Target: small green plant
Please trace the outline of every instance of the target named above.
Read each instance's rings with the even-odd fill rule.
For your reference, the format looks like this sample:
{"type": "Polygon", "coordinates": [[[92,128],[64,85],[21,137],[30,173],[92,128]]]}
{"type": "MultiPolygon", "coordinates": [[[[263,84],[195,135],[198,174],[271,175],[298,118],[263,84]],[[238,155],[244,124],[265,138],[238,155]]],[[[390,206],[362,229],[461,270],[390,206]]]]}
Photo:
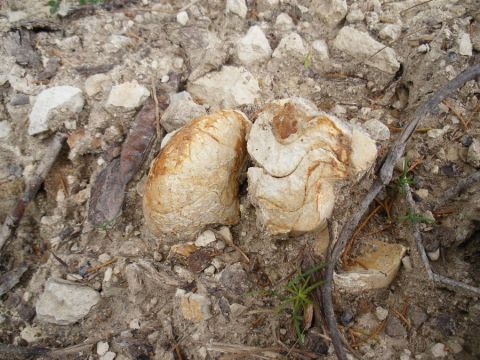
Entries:
{"type": "Polygon", "coordinates": [[[406,215],[400,217],[398,220],[403,223],[408,223],[409,225],[413,225],[419,223],[433,223],[436,221],[433,219],[425,216],[421,214],[416,213],[413,209],[409,209],[406,215]]]}
{"type": "Polygon", "coordinates": [[[398,190],[401,194],[405,194],[406,192],[406,185],[410,186],[410,185],[414,184],[414,180],[412,176],[408,174],[408,161],[406,158],[403,163],[403,167],[402,174],[398,177],[396,181],[398,190]]]}
{"type": "Polygon", "coordinates": [[[305,55],[304,60],[304,67],[307,71],[311,66],[312,62],[312,52],[310,51],[305,55]]]}
{"type": "Polygon", "coordinates": [[[302,325],[304,313],[308,305],[313,302],[310,298],[312,291],[321,286],[323,282],[321,281],[313,283],[312,280],[312,275],[324,267],[323,264],[313,267],[297,275],[286,284],[282,292],[278,292],[274,290],[267,290],[260,292],[250,292],[249,295],[254,295],[263,294],[263,295],[276,297],[282,301],[277,308],[277,313],[286,309],[291,310],[294,327],[297,339],[302,345],[304,342],[304,330],[302,325]]]}
{"type": "MultiPolygon", "coordinates": [[[[47,4],[49,6],[50,14],[55,14],[59,11],[60,5],[62,0],[49,0],[47,4]]],[[[78,0],[79,5],[85,5],[89,4],[94,5],[99,4],[103,2],[103,0],[78,0]]]]}

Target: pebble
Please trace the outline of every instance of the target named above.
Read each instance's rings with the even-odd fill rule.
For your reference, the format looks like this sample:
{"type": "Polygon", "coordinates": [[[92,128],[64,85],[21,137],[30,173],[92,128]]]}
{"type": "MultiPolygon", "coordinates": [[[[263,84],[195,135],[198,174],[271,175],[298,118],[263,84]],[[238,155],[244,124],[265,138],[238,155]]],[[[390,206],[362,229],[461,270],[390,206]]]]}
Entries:
{"type": "Polygon", "coordinates": [[[129,324],[129,328],[132,330],[139,330],[141,326],[140,321],[139,319],[133,319],[129,324]]]}
{"type": "Polygon", "coordinates": [[[70,86],[56,86],[42,91],[37,97],[37,98],[29,116],[29,120],[28,135],[35,135],[43,132],[49,130],[49,122],[53,116],[53,110],[64,109],[70,112],[78,113],[83,109],[84,101],[82,91],[78,88],[70,86]]]}
{"type": "Polygon", "coordinates": [[[249,105],[254,104],[256,100],[260,97],[260,90],[258,82],[250,72],[243,67],[223,66],[220,71],[213,71],[189,83],[188,90],[194,97],[199,99],[204,103],[217,108],[234,108],[243,105],[249,105]]]}
{"type": "Polygon", "coordinates": [[[260,63],[269,59],[272,53],[272,50],[268,41],[263,31],[259,26],[255,25],[250,28],[245,36],[238,42],[237,49],[237,55],[241,63],[245,65],[251,65],[256,63],[260,63]]]}
{"type": "Polygon", "coordinates": [[[358,3],[355,3],[351,5],[350,9],[346,18],[347,22],[351,23],[360,22],[364,20],[365,18],[365,16],[361,9],[359,7],[358,3]]]}
{"type": "Polygon", "coordinates": [[[316,40],[312,43],[312,47],[315,53],[315,59],[321,60],[325,60],[329,58],[329,52],[327,44],[324,40],[316,40]]]}
{"type": "Polygon", "coordinates": [[[382,307],[378,306],[375,311],[376,317],[381,321],[385,320],[388,316],[388,310],[382,307]]]}
{"type": "Polygon", "coordinates": [[[10,105],[15,106],[17,106],[26,105],[30,103],[30,98],[28,95],[22,94],[17,94],[13,96],[12,97],[10,101],[10,105]]]}
{"type": "Polygon", "coordinates": [[[409,309],[409,318],[411,319],[413,326],[417,328],[423,324],[427,319],[427,315],[423,309],[415,305],[411,305],[409,309]]]}
{"type": "Polygon", "coordinates": [[[198,247],[205,247],[212,243],[216,241],[216,238],[214,232],[210,230],[207,230],[198,236],[195,242],[195,245],[198,247]]]}
{"type": "Polygon", "coordinates": [[[463,32],[461,33],[460,33],[457,39],[458,49],[459,54],[465,56],[472,56],[473,54],[473,48],[469,33],[463,32]]]}
{"type": "Polygon", "coordinates": [[[104,275],[103,282],[110,282],[112,278],[113,270],[111,267],[108,267],[105,271],[104,275]]]}
{"type": "Polygon", "coordinates": [[[342,325],[346,326],[353,320],[354,316],[353,312],[349,309],[346,309],[348,310],[343,311],[340,316],[340,320],[342,324],[342,325]]]}
{"type": "Polygon", "coordinates": [[[430,46],[427,44],[422,44],[417,47],[417,52],[420,53],[426,53],[430,51],[430,46]]]}
{"type": "Polygon", "coordinates": [[[232,13],[237,15],[241,17],[241,18],[245,18],[247,14],[248,9],[245,0],[227,0],[226,3],[226,13],[232,13]]]}
{"type": "Polygon", "coordinates": [[[379,35],[380,38],[389,42],[393,42],[397,40],[400,36],[401,34],[402,28],[400,25],[394,24],[387,24],[380,30],[379,35]]]}
{"type": "Polygon", "coordinates": [[[427,252],[427,254],[430,260],[433,261],[438,261],[440,257],[440,248],[437,248],[435,251],[427,252]]]}
{"type": "Polygon", "coordinates": [[[411,271],[413,268],[411,260],[412,259],[408,256],[406,256],[402,258],[402,263],[406,271],[411,271]]]}
{"type": "Polygon", "coordinates": [[[206,296],[196,293],[187,292],[182,289],[177,289],[175,296],[180,302],[180,309],[184,318],[188,320],[197,322],[207,320],[212,316],[210,311],[211,303],[210,299],[206,296]]]}
{"type": "Polygon", "coordinates": [[[205,108],[202,106],[194,102],[190,94],[183,90],[182,92],[170,95],[170,104],[162,116],[160,121],[165,130],[169,133],[180,128],[188,123],[193,119],[206,114],[205,108]]]}
{"type": "Polygon", "coordinates": [[[87,286],[81,285],[58,279],[51,278],[47,280],[44,291],[40,296],[36,306],[37,319],[42,322],[46,322],[61,325],[67,325],[72,324],[80,320],[88,314],[93,306],[99,302],[100,298],[98,292],[87,286]]]}
{"type": "Polygon", "coordinates": [[[402,322],[398,318],[394,316],[389,316],[386,323],[385,330],[386,334],[392,337],[403,337],[407,335],[407,331],[404,326],[402,322]]]}
{"type": "Polygon", "coordinates": [[[247,274],[240,263],[236,263],[231,265],[227,265],[220,274],[219,279],[222,286],[227,289],[237,294],[243,294],[249,290],[249,282],[247,274]]]}
{"type": "Polygon", "coordinates": [[[86,92],[88,96],[93,96],[101,92],[107,91],[111,86],[111,80],[109,76],[104,74],[94,74],[86,79],[84,84],[85,92],[86,92]]]}
{"type": "Polygon", "coordinates": [[[348,12],[348,8],[346,0],[331,0],[327,1],[322,1],[312,2],[317,5],[312,9],[319,18],[329,26],[334,27],[344,19],[348,12]]]}
{"type": "Polygon", "coordinates": [[[99,358],[99,360],[114,360],[116,356],[116,353],[110,351],[106,353],[99,358]]]}
{"type": "Polygon", "coordinates": [[[480,139],[476,138],[475,140],[474,138],[468,149],[467,156],[467,162],[471,165],[477,168],[480,168],[480,139]]]}
{"type": "Polygon", "coordinates": [[[188,23],[189,19],[188,13],[185,11],[181,11],[176,15],[176,19],[179,24],[183,26],[184,26],[188,23]]]}
{"type": "Polygon", "coordinates": [[[145,87],[141,85],[135,80],[131,82],[127,82],[117,85],[113,86],[110,92],[109,96],[107,100],[107,106],[121,107],[127,110],[133,110],[137,108],[143,104],[150,94],[149,90],[145,87]]]}
{"type": "Polygon", "coordinates": [[[230,245],[233,244],[233,237],[231,233],[230,228],[227,226],[222,226],[217,232],[221,235],[226,243],[230,245]]]}
{"type": "Polygon", "coordinates": [[[21,331],[20,333],[20,337],[28,343],[33,343],[37,342],[42,339],[42,335],[41,330],[39,327],[35,326],[31,326],[27,324],[21,331]]]}
{"type": "Polygon", "coordinates": [[[373,119],[366,121],[363,125],[363,127],[374,140],[381,141],[388,140],[390,137],[390,131],[388,127],[380,121],[375,119],[373,119]]]}
{"type": "Polygon", "coordinates": [[[442,343],[437,343],[431,347],[431,352],[434,358],[442,358],[447,356],[448,354],[448,352],[445,345],[442,343]]]}
{"type": "Polygon", "coordinates": [[[97,346],[96,351],[99,356],[104,356],[102,355],[106,354],[109,349],[109,345],[108,342],[105,342],[101,341],[97,343],[97,346]]]}
{"type": "Polygon", "coordinates": [[[9,136],[11,131],[11,127],[8,121],[4,120],[5,121],[0,121],[0,138],[5,138],[9,136]]]}
{"type": "Polygon", "coordinates": [[[415,191],[415,193],[420,199],[425,200],[428,198],[429,194],[429,193],[428,189],[423,189],[423,188],[415,191]]]}
{"type": "Polygon", "coordinates": [[[334,47],[341,51],[342,51],[355,58],[365,58],[365,63],[389,74],[395,74],[400,67],[400,63],[398,62],[396,53],[392,48],[388,47],[372,38],[368,33],[357,30],[350,26],[345,26],[340,30],[333,43],[334,47]]]}
{"type": "Polygon", "coordinates": [[[241,304],[236,303],[232,303],[230,306],[230,308],[231,314],[233,318],[237,318],[241,316],[247,309],[247,307],[241,304]]]}
{"type": "Polygon", "coordinates": [[[284,13],[280,13],[277,17],[275,23],[275,28],[280,31],[289,31],[294,28],[294,24],[293,20],[288,14],[284,13]]]}
{"type": "Polygon", "coordinates": [[[212,265],[208,266],[203,272],[207,275],[211,275],[210,276],[214,274],[216,270],[216,268],[212,265]]]}
{"type": "Polygon", "coordinates": [[[295,32],[293,32],[282,38],[279,44],[273,53],[273,58],[284,58],[288,59],[292,58],[299,59],[303,60],[304,56],[307,54],[307,50],[305,47],[303,40],[299,34],[295,32]]]}

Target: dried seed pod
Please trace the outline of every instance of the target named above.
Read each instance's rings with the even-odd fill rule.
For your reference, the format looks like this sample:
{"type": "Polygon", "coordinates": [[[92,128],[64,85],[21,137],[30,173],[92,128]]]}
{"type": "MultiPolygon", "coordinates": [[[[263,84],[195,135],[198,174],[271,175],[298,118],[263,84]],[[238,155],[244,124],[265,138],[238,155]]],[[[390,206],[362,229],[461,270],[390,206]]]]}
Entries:
{"type": "Polygon", "coordinates": [[[232,225],[239,221],[238,179],[245,166],[247,153],[245,140],[251,126],[250,122],[242,112],[230,110],[224,110],[195,119],[173,135],[152,164],[144,190],[143,207],[147,227],[156,235],[169,234],[185,240],[191,240],[208,225],[221,224],[232,225]]]}
{"type": "Polygon", "coordinates": [[[256,207],[257,223],[272,234],[312,231],[323,226],[333,210],[335,198],[333,185],[336,180],[351,176],[356,177],[370,168],[376,157],[377,151],[375,143],[367,134],[332,116],[318,111],[315,105],[304,99],[294,98],[275,101],[266,107],[259,114],[249,135],[247,149],[257,166],[248,169],[249,195],[251,203],[256,207]]]}

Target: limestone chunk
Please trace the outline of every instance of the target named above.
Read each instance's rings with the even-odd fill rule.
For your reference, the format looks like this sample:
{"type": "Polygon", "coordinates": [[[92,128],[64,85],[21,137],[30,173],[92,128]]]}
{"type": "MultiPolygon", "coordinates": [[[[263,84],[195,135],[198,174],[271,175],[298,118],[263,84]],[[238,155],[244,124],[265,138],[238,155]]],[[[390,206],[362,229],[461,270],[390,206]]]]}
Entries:
{"type": "Polygon", "coordinates": [[[337,179],[354,178],[368,170],[372,166],[377,154],[375,143],[368,135],[331,115],[318,111],[315,105],[304,99],[294,98],[275,101],[264,108],[257,117],[247,140],[247,150],[257,166],[248,169],[249,199],[256,209],[257,224],[272,234],[308,232],[324,226],[334,207],[335,198],[333,185],[337,179]]]}
{"type": "Polygon", "coordinates": [[[162,150],[151,166],[144,190],[143,207],[146,224],[155,235],[168,234],[187,240],[192,240],[208,225],[220,224],[229,225],[237,223],[239,219],[238,179],[246,160],[246,147],[245,138],[250,128],[251,124],[244,114],[238,111],[226,110],[197,118],[176,132],[162,150]]]}

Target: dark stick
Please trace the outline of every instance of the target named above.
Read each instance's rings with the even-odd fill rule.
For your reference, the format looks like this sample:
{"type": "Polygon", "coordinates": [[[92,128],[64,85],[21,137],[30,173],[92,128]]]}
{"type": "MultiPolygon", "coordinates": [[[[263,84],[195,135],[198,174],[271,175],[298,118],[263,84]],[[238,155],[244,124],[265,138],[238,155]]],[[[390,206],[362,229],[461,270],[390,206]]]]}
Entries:
{"type": "Polygon", "coordinates": [[[67,135],[63,133],[57,133],[52,140],[46,152],[38,166],[34,176],[28,183],[24,192],[17,202],[11,213],[6,218],[0,230],[0,252],[8,239],[18,226],[23,216],[27,206],[33,199],[37,193],[59,154],[67,135]]]}
{"type": "Polygon", "coordinates": [[[359,205],[358,209],[343,227],[332,252],[328,254],[327,265],[325,272],[325,282],[322,288],[322,295],[324,311],[333,345],[338,359],[345,360],[346,354],[341,342],[341,338],[337,328],[337,324],[333,307],[332,294],[332,288],[333,276],[336,264],[348,240],[351,236],[371,203],[382,189],[391,181],[393,174],[394,166],[403,154],[407,143],[421,120],[429,113],[445,98],[468,81],[475,79],[480,76],[480,64],[469,67],[469,68],[435,92],[431,98],[416,109],[411,120],[403,130],[390,149],[379,171],[379,175],[372,185],[369,191],[359,205]]]}

